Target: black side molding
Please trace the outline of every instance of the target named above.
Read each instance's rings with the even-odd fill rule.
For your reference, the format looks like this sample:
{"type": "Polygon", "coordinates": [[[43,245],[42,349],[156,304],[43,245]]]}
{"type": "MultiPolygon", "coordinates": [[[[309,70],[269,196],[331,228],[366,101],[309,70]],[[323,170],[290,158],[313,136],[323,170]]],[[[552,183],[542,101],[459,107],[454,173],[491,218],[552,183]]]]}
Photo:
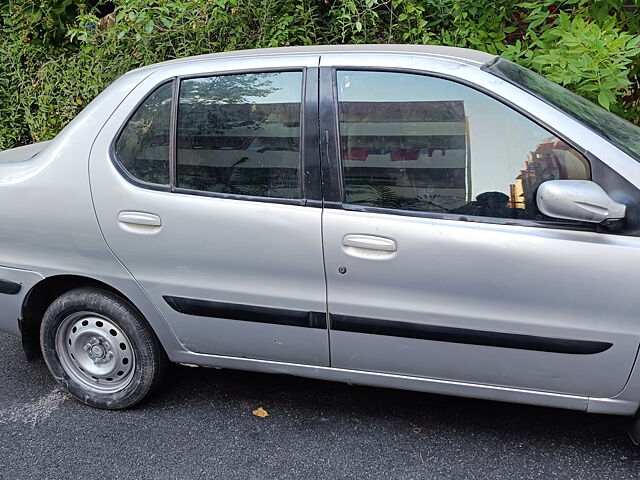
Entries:
{"type": "Polygon", "coordinates": [[[12,295],[17,294],[21,290],[22,286],[21,284],[7,280],[0,279],[0,294],[5,294],[12,295]]]}
{"type": "Polygon", "coordinates": [[[567,354],[585,355],[600,353],[609,349],[614,344],[606,342],[557,338],[507,333],[460,328],[419,324],[407,322],[376,319],[330,314],[330,330],[427,340],[454,343],[486,346],[567,354]]]}
{"type": "Polygon", "coordinates": [[[283,309],[212,301],[171,296],[163,296],[163,298],[170,307],[179,312],[188,315],[238,320],[261,323],[267,323],[281,325],[323,329],[327,329],[326,312],[313,312],[283,309]]]}
{"type": "MultiPolygon", "coordinates": [[[[613,343],[587,340],[581,340],[508,333],[442,326],[418,324],[409,322],[358,317],[330,314],[330,330],[455,343],[567,354],[582,355],[601,353],[612,347],[613,343]]],[[[291,310],[171,296],[162,296],[167,304],[177,312],[188,315],[301,327],[327,329],[326,313],[291,310]]]]}

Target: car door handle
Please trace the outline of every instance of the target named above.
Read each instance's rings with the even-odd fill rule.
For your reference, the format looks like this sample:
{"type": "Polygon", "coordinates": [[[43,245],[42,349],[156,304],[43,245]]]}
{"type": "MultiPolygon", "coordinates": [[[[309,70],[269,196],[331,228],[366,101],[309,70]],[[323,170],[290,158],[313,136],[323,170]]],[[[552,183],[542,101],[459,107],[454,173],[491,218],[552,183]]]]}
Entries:
{"type": "Polygon", "coordinates": [[[154,214],[144,212],[134,211],[123,211],[118,214],[118,219],[120,223],[139,225],[146,226],[159,227],[163,225],[159,216],[154,214]]]}
{"type": "Polygon", "coordinates": [[[353,247],[372,250],[379,250],[383,251],[394,252],[397,250],[397,246],[394,240],[384,237],[367,235],[357,234],[349,234],[344,236],[342,241],[343,245],[353,247]]]}

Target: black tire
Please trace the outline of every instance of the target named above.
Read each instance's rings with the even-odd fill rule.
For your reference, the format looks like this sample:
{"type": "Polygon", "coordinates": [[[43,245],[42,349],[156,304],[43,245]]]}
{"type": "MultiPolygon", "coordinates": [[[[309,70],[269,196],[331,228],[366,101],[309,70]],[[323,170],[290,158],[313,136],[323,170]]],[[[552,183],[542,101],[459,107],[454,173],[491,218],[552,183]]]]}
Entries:
{"type": "Polygon", "coordinates": [[[144,318],[126,301],[114,294],[97,288],[80,288],[65,293],[52,303],[44,314],[40,331],[40,339],[43,355],[49,369],[62,388],[83,403],[102,409],[122,409],[130,407],[141,401],[159,384],[168,364],[168,359],[156,336],[144,318]]]}

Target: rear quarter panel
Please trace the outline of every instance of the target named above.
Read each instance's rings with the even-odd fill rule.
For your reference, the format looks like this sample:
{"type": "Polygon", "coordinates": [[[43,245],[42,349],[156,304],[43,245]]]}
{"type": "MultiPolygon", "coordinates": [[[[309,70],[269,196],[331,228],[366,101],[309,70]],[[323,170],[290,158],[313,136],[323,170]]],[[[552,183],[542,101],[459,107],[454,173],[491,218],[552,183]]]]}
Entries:
{"type": "Polygon", "coordinates": [[[19,295],[0,295],[0,329],[17,335],[17,306],[32,287],[39,279],[59,275],[77,275],[99,280],[120,291],[141,310],[169,351],[180,347],[158,311],[130,274],[107,247],[97,221],[92,201],[88,170],[88,159],[95,138],[115,109],[137,85],[153,71],[148,69],[130,72],[116,81],[103,92],[36,156],[25,160],[4,162],[0,163],[0,267],[0,278],[16,279],[24,284],[19,295]]]}

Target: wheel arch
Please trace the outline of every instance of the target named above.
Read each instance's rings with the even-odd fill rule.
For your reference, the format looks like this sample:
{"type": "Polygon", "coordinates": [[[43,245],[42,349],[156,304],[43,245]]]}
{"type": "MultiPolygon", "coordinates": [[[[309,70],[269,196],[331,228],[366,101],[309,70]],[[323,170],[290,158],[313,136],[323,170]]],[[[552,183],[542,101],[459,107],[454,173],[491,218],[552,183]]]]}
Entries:
{"type": "Polygon", "coordinates": [[[28,360],[34,361],[42,356],[39,337],[40,327],[44,313],[54,300],[66,292],[83,287],[92,287],[104,290],[118,296],[127,302],[144,318],[159,339],[160,343],[166,351],[167,346],[155,326],[138,306],[122,291],[103,281],[86,276],[69,274],[61,274],[47,277],[35,284],[24,297],[21,308],[20,327],[23,349],[28,360]]]}

